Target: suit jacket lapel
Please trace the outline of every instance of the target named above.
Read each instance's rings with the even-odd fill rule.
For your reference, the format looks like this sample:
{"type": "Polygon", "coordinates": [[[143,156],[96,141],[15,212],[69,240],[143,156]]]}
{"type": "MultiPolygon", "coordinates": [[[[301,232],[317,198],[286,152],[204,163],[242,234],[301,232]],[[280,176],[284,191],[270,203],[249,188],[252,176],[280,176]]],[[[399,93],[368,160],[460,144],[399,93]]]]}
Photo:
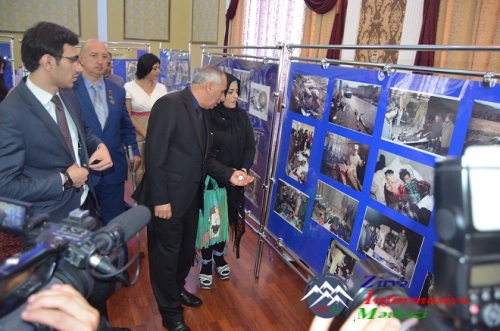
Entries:
{"type": "Polygon", "coordinates": [[[186,106],[188,115],[191,121],[191,123],[195,132],[198,143],[203,154],[205,150],[205,148],[201,134],[201,129],[199,126],[199,122],[197,116],[197,111],[194,107],[191,100],[189,100],[191,97],[188,91],[184,94],[184,102],[186,106]]]}
{"type": "Polygon", "coordinates": [[[20,82],[17,88],[21,89],[23,95],[26,102],[30,107],[30,111],[43,122],[46,127],[57,139],[66,152],[71,156],[71,152],[69,150],[65,141],[57,124],[54,120],[50,115],[47,110],[33,94],[27,87],[24,80],[20,82]]]}

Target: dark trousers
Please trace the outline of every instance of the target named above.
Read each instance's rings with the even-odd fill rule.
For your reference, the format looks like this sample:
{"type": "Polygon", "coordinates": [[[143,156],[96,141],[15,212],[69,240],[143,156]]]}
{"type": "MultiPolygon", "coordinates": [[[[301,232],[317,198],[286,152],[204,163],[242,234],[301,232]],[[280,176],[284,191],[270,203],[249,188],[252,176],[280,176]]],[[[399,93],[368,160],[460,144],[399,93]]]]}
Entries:
{"type": "MultiPolygon", "coordinates": [[[[102,225],[105,226],[112,220],[119,215],[125,212],[124,193],[124,182],[117,184],[108,184],[105,179],[105,177],[100,179],[98,184],[94,186],[94,190],[96,195],[97,200],[100,206],[101,214],[102,225]]],[[[125,259],[125,263],[128,262],[128,251],[126,243],[124,243],[123,247],[125,259]]]]}
{"type": "Polygon", "coordinates": [[[184,290],[185,280],[188,275],[194,259],[199,210],[199,192],[197,191],[186,213],[180,217],[173,217],[167,220],[154,217],[154,207],[151,211],[153,216],[148,226],[148,243],[150,278],[152,289],[156,299],[160,313],[164,321],[170,323],[183,321],[183,309],[180,300],[179,293],[184,290]]]}

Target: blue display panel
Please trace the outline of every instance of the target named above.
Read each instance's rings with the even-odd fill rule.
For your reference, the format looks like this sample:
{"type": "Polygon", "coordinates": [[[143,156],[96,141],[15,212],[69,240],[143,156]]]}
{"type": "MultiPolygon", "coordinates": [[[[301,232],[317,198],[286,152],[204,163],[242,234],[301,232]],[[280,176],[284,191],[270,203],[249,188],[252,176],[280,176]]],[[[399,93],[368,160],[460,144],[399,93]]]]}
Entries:
{"type": "Polygon", "coordinates": [[[493,143],[500,138],[500,111],[498,85],[491,90],[478,82],[413,74],[395,73],[388,77],[375,70],[329,66],[326,70],[316,64],[292,63],[287,84],[286,109],[284,115],[269,217],[268,229],[315,271],[336,270],[350,276],[353,267],[325,265],[332,239],[340,243],[346,251],[341,255],[375,260],[401,279],[408,282],[410,295],[417,298],[421,295],[425,281],[432,277],[432,248],[437,239],[434,229],[434,166],[436,157],[461,156],[467,134],[467,145],[493,143]]]}
{"type": "Polygon", "coordinates": [[[167,87],[168,92],[171,92],[184,89],[190,83],[190,76],[189,53],[180,51],[171,51],[161,50],[159,55],[160,61],[160,69],[159,82],[163,84],[167,87]]]}

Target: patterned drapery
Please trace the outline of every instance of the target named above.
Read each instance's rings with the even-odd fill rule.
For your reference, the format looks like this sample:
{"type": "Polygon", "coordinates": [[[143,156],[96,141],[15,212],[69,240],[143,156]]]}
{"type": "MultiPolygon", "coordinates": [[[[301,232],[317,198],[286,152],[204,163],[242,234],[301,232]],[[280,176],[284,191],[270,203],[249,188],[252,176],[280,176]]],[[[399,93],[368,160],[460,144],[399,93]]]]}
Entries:
{"type": "MultiPolygon", "coordinates": [[[[387,0],[383,1],[377,0],[363,0],[361,7],[361,11],[358,36],[357,41],[357,45],[377,45],[400,44],[406,7],[406,0],[387,0]]],[[[382,50],[377,52],[378,62],[387,63],[397,63],[398,55],[398,51],[382,50]]],[[[357,50],[355,57],[355,61],[370,62],[372,53],[370,50],[357,50]]]]}

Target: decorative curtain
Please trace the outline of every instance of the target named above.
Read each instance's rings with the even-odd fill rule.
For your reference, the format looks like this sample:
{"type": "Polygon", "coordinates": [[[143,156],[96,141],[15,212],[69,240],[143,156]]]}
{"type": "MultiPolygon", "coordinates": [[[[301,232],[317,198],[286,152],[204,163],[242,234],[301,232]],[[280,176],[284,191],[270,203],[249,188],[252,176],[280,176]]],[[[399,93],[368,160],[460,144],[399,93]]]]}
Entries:
{"type": "MultiPolygon", "coordinates": [[[[245,45],[273,46],[280,42],[285,43],[292,43],[299,44],[302,38],[304,15],[304,10],[305,6],[303,0],[292,0],[288,1],[276,0],[268,0],[266,1],[246,1],[245,8],[245,17],[243,43],[245,45]]],[[[268,50],[248,50],[247,53],[255,55],[266,56],[276,56],[276,52],[268,50]]]]}
{"type": "MultiPolygon", "coordinates": [[[[245,9],[247,0],[239,0],[239,4],[234,17],[230,23],[229,27],[228,46],[238,46],[243,45],[244,24],[245,20],[244,17],[245,9]]],[[[231,53],[240,54],[242,53],[242,49],[233,49],[231,53]]]]}
{"type": "MultiPolygon", "coordinates": [[[[343,39],[347,10],[348,0],[340,0],[337,6],[334,23],[332,30],[331,37],[329,43],[331,45],[338,45],[342,44],[342,39],[343,39]]],[[[340,59],[340,50],[336,49],[330,49],[327,53],[327,58],[332,59],[340,59]]]]}
{"type": "MultiPolygon", "coordinates": [[[[224,41],[224,46],[228,46],[228,39],[229,31],[230,21],[234,19],[238,6],[239,0],[231,0],[231,1],[226,13],[226,27],[224,41]]],[[[224,53],[226,53],[228,49],[224,49],[224,53]]]]}
{"type": "MultiPolygon", "coordinates": [[[[400,44],[406,8],[406,0],[389,0],[385,1],[373,0],[364,0],[362,1],[357,43],[359,45],[385,45],[392,44],[396,45],[400,44]]],[[[378,58],[378,62],[387,63],[397,63],[398,55],[398,51],[382,50],[377,53],[378,58]]],[[[366,50],[356,50],[355,61],[370,62],[372,51],[366,50]]]]}
{"type": "MultiPolygon", "coordinates": [[[[441,0],[440,4],[436,40],[436,44],[453,45],[500,45],[500,1],[496,0],[481,0],[473,1],[451,0],[441,0]]],[[[435,53],[435,66],[440,67],[480,71],[493,71],[497,72],[500,65],[500,57],[494,52],[469,52],[444,51],[435,53]]]]}
{"type": "MultiPolygon", "coordinates": [[[[332,10],[325,14],[321,15],[316,13],[307,7],[305,11],[304,27],[304,31],[301,43],[307,45],[322,44],[324,45],[329,44],[336,14],[336,10],[332,10]]],[[[326,58],[327,49],[311,49],[305,48],[301,50],[300,57],[326,58]]]]}
{"type": "Polygon", "coordinates": [[[332,10],[336,4],[338,0],[304,0],[304,1],[308,8],[309,8],[313,11],[318,14],[325,14],[332,10]]]}
{"type": "MultiPolygon", "coordinates": [[[[437,22],[438,23],[439,6],[440,0],[425,0],[423,10],[423,17],[421,31],[419,39],[419,45],[436,45],[437,22]]],[[[434,51],[417,51],[415,60],[414,65],[433,67],[434,63],[434,51]]]]}

